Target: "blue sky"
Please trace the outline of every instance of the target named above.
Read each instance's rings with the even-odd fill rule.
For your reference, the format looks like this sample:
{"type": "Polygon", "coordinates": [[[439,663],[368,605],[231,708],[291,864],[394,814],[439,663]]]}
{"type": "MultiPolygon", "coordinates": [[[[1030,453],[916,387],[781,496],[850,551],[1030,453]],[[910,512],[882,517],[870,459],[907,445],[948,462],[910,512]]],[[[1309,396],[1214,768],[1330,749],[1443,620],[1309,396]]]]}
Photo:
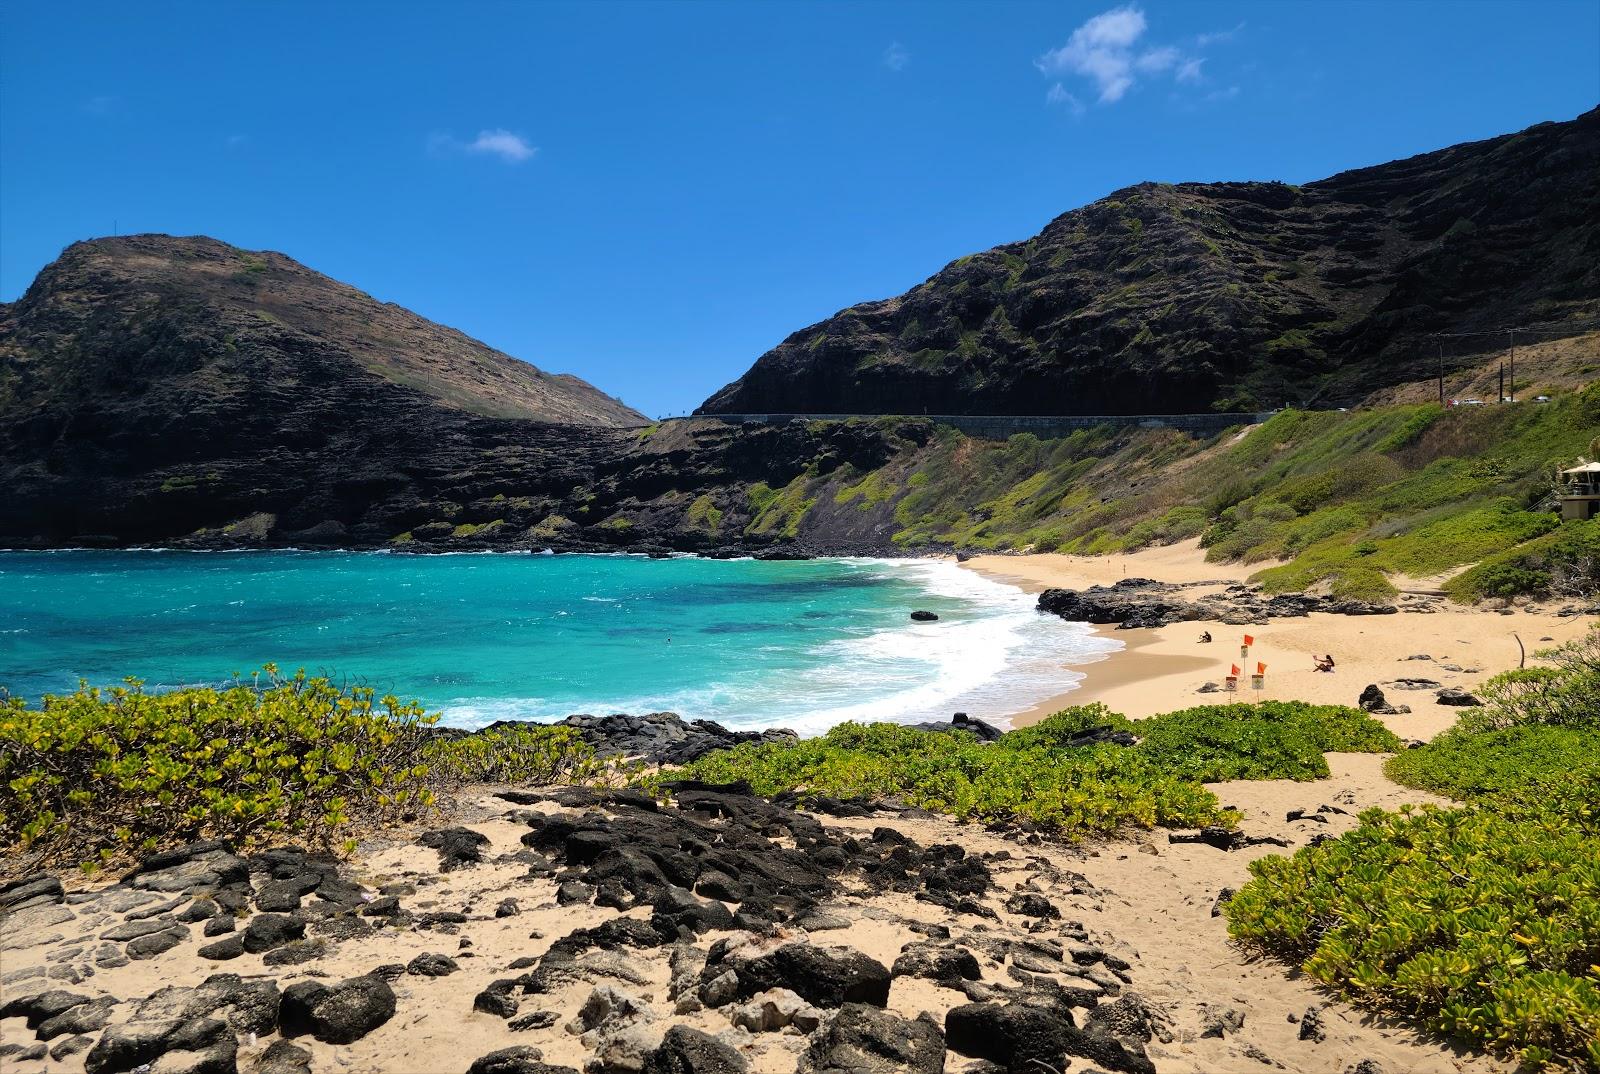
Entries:
{"type": "Polygon", "coordinates": [[[211,235],[244,247],[273,249],[553,371],[572,371],[653,415],[690,409],[787,334],[854,302],[899,293],[962,254],[1030,236],[1054,216],[1133,182],[1273,178],[1294,182],[1578,114],[1600,102],[1600,3],[1575,2],[1105,3],[866,3],[98,4],[14,1],[0,9],[0,299],[14,299],[66,243],[119,230],[211,235]]]}

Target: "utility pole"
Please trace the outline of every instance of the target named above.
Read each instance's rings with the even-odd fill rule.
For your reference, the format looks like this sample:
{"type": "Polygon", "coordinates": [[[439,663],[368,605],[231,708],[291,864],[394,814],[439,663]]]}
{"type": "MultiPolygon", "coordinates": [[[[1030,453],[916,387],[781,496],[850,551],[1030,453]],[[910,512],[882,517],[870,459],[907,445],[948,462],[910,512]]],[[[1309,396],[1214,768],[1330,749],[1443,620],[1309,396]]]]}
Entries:
{"type": "Polygon", "coordinates": [[[1443,336],[1436,337],[1438,349],[1438,396],[1439,404],[1443,407],[1445,400],[1444,377],[1443,348],[1443,336]]]}
{"type": "Polygon", "coordinates": [[[1505,390],[1506,384],[1506,370],[1505,363],[1503,362],[1499,365],[1498,392],[1498,401],[1503,403],[1506,398],[1505,390]]]}
{"type": "Polygon", "coordinates": [[[1509,402],[1515,402],[1515,336],[1516,330],[1514,327],[1509,330],[1510,334],[1510,350],[1509,359],[1510,371],[1509,402]]]}

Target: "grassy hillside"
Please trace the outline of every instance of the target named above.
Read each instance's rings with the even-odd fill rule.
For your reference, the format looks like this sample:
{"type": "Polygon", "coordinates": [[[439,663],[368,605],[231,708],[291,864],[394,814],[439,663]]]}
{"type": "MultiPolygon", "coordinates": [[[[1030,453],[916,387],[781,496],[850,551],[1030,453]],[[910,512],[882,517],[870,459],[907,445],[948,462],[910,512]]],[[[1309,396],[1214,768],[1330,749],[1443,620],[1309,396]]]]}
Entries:
{"type": "MultiPolygon", "coordinates": [[[[1586,452],[1600,431],[1600,383],[1539,403],[1442,409],[1436,404],[1397,405],[1350,412],[1283,410],[1263,425],[1201,440],[1170,430],[1096,428],[1049,441],[1024,433],[1003,442],[978,441],[944,428],[924,443],[907,442],[887,463],[870,471],[847,465],[824,474],[814,465],[781,491],[783,528],[800,536],[852,512],[872,515],[897,547],[1108,553],[1199,537],[1213,560],[1262,564],[1261,579],[1270,591],[1287,591],[1325,584],[1339,595],[1374,597],[1392,593],[1394,576],[1428,577],[1483,563],[1448,584],[1461,599],[1549,590],[1563,563],[1600,553],[1600,527],[1592,523],[1561,525],[1550,504],[1554,470],[1586,452]]],[[[758,524],[777,524],[770,507],[758,524]]]]}

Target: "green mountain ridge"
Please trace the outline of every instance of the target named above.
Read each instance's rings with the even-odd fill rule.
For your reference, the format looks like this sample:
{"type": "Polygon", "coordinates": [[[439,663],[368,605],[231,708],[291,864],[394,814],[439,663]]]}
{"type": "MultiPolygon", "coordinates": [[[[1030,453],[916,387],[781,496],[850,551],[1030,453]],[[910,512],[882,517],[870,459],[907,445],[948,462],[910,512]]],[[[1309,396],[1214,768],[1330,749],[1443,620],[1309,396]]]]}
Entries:
{"type": "Polygon", "coordinates": [[[1567,121],[1341,174],[1299,187],[1276,182],[1140,184],[1058,217],[1031,239],[959,258],[924,283],[895,298],[856,305],[788,337],[700,407],[700,413],[1138,414],[1345,405],[1383,387],[1428,376],[1437,358],[1432,333],[1488,331],[1529,323],[1583,330],[1600,317],[1600,108],[1567,121]]]}

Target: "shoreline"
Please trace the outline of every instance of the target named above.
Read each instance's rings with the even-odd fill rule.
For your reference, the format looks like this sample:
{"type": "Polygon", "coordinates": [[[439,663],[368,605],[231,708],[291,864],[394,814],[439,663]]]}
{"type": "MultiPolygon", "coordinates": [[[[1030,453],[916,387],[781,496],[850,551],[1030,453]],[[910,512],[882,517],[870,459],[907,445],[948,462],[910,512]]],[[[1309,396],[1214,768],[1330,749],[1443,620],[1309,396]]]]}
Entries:
{"type": "MultiPolygon", "coordinates": [[[[1393,706],[1412,705],[1413,713],[1377,717],[1402,737],[1427,740],[1454,723],[1455,709],[1434,703],[1433,689],[1450,686],[1472,692],[1488,678],[1519,664],[1519,637],[1532,663],[1538,650],[1586,635],[1591,617],[1554,615],[1543,611],[1442,605],[1426,613],[1406,611],[1386,616],[1346,616],[1318,612],[1244,627],[1202,619],[1134,630],[1086,623],[1091,636],[1120,646],[1109,652],[1060,658],[1048,652],[1020,650],[1034,670],[1026,693],[1001,679],[985,702],[952,700],[916,714],[869,717],[910,722],[946,719],[956,707],[1003,730],[1030,726],[1063,709],[1098,702],[1127,717],[1141,718],[1205,704],[1290,698],[1318,704],[1355,705],[1365,686],[1378,683],[1393,706]],[[1200,691],[1206,683],[1220,683],[1236,663],[1243,673],[1240,692],[1200,691]],[[1248,690],[1248,676],[1258,661],[1269,666],[1264,691],[1248,690]],[[1338,666],[1332,675],[1313,672],[1312,657],[1326,653],[1334,654],[1338,666]],[[1435,685],[1411,691],[1384,685],[1403,678],[1426,678],[1435,685]],[[1241,658],[1239,645],[1246,632],[1256,639],[1248,658],[1241,658]],[[1199,644],[1199,635],[1209,630],[1213,644],[1199,644]]],[[[961,562],[952,556],[830,556],[838,561],[941,564],[1032,596],[1052,587],[1079,589],[1140,577],[1182,586],[1198,595],[1243,582],[1262,565],[1207,563],[1196,539],[1130,553],[1091,557],[1053,553],[977,556],[961,562]]],[[[237,549],[231,551],[394,554],[393,549],[237,549]]],[[[537,551],[464,549],[433,554],[541,557],[537,551]]],[[[646,553],[620,551],[556,553],[556,557],[651,558],[646,553]]],[[[687,718],[720,719],[734,730],[761,730],[786,723],[748,725],[720,716],[689,712],[687,718]]],[[[175,552],[216,550],[150,549],[53,549],[57,552],[175,552]]],[[[622,711],[590,704],[586,712],[622,711]]],[[[687,553],[670,558],[716,558],[687,553]]],[[[811,725],[804,734],[822,733],[811,725]]]]}
{"type": "MultiPolygon", "coordinates": [[[[1364,687],[1378,683],[1393,706],[1411,705],[1412,713],[1375,716],[1403,738],[1428,740],[1455,723],[1457,709],[1435,703],[1434,688],[1455,687],[1471,692],[1491,676],[1519,666],[1519,636],[1532,665],[1536,651],[1586,635],[1590,619],[1516,608],[1510,612],[1450,605],[1429,613],[1403,612],[1381,616],[1346,616],[1318,612],[1244,627],[1200,619],[1154,628],[1092,627],[1098,635],[1122,642],[1124,647],[1092,661],[1062,664],[1062,670],[1084,676],[1060,692],[1005,719],[1008,728],[1029,726],[1064,708],[1098,701],[1131,719],[1227,701],[1288,700],[1355,706],[1364,687]],[[1264,690],[1252,692],[1243,676],[1239,693],[1199,692],[1206,682],[1220,683],[1233,664],[1249,675],[1257,661],[1268,665],[1264,690]],[[1334,654],[1336,671],[1326,674],[1313,671],[1314,655],[1334,654]],[[1438,686],[1407,690],[1385,685],[1399,679],[1427,679],[1438,686]],[[1247,660],[1241,660],[1239,646],[1245,633],[1256,640],[1247,660]],[[1208,630],[1214,639],[1208,646],[1197,639],[1208,630]]],[[[1207,563],[1196,540],[1124,555],[1093,557],[1052,554],[978,556],[959,566],[1034,594],[1053,587],[1081,589],[1137,576],[1201,589],[1245,582],[1257,566],[1207,563]]]]}

